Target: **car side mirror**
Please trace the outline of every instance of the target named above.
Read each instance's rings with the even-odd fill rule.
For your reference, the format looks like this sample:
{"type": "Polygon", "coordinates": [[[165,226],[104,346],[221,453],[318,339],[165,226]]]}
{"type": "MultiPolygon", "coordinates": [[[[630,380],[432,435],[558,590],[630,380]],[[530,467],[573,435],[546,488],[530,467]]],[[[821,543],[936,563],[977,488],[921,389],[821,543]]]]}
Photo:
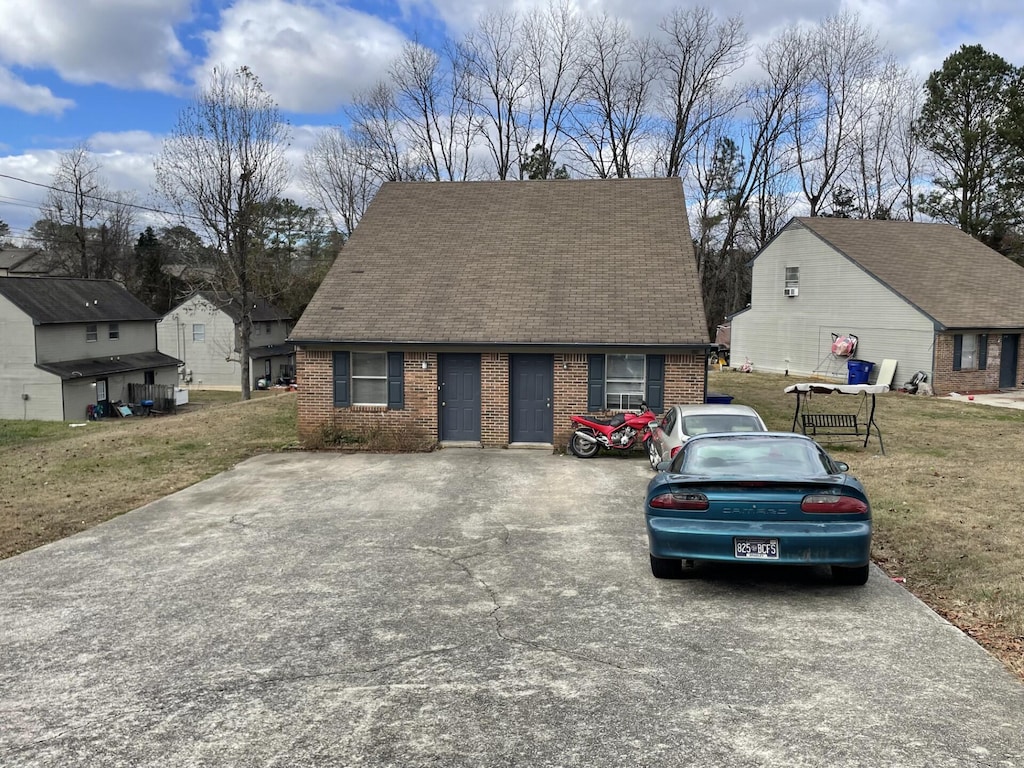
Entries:
{"type": "Polygon", "coordinates": [[[662,472],[668,472],[671,465],[671,461],[662,461],[657,464],[657,471],[662,472]]]}
{"type": "Polygon", "coordinates": [[[849,465],[845,462],[840,461],[836,461],[835,463],[838,469],[842,472],[848,472],[850,468],[849,465]]]}

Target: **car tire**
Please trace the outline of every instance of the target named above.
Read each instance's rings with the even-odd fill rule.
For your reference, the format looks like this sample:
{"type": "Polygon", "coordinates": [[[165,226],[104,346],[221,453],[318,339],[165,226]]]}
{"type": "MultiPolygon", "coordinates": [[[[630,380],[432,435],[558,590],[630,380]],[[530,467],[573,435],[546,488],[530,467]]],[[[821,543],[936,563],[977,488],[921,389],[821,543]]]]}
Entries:
{"type": "Polygon", "coordinates": [[[682,560],[671,558],[660,558],[650,554],[650,565],[652,573],[657,579],[677,579],[682,577],[683,573],[682,560]]]}
{"type": "Polygon", "coordinates": [[[592,443],[574,434],[570,439],[568,446],[570,452],[577,457],[585,459],[594,457],[598,452],[600,447],[598,443],[592,443]]]}
{"type": "Polygon", "coordinates": [[[836,584],[844,586],[862,586],[868,581],[870,569],[870,564],[856,567],[831,566],[832,578],[836,584]]]}
{"type": "Polygon", "coordinates": [[[657,471],[657,466],[662,460],[660,455],[655,445],[653,438],[648,438],[646,445],[648,457],[652,470],[657,471]]]}

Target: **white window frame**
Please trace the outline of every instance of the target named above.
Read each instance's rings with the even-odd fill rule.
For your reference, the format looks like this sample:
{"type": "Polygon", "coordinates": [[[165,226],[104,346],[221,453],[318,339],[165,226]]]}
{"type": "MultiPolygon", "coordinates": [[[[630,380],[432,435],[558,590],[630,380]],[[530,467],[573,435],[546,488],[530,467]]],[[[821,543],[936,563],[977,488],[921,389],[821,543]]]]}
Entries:
{"type": "Polygon", "coordinates": [[[605,354],[605,409],[622,411],[638,408],[646,399],[646,355],[619,355],[605,354]],[[641,362],[641,374],[639,379],[634,378],[612,377],[610,373],[612,368],[611,358],[638,358],[641,362]],[[619,384],[638,384],[638,391],[632,390],[620,393],[611,393],[611,383],[619,384]],[[614,397],[618,402],[613,402],[614,397]]]}
{"type": "Polygon", "coordinates": [[[799,276],[799,266],[785,266],[784,288],[799,288],[800,279],[799,276]]]}
{"type": "Polygon", "coordinates": [[[87,324],[85,328],[86,341],[87,343],[98,342],[98,328],[97,324],[87,324]]]}
{"type": "Polygon", "coordinates": [[[108,338],[111,340],[119,340],[120,336],[119,323],[114,322],[108,324],[108,338]]]}
{"type": "Polygon", "coordinates": [[[192,341],[195,343],[205,343],[205,323],[192,323],[192,341]]]}
{"type": "Polygon", "coordinates": [[[351,405],[356,406],[374,406],[387,407],[388,358],[386,352],[351,352],[350,369],[351,405]],[[357,395],[357,383],[364,381],[384,381],[383,396],[383,401],[376,401],[360,400],[357,395]],[[361,358],[365,361],[371,359],[379,359],[379,365],[383,375],[356,375],[357,365],[357,358],[361,358]]]}

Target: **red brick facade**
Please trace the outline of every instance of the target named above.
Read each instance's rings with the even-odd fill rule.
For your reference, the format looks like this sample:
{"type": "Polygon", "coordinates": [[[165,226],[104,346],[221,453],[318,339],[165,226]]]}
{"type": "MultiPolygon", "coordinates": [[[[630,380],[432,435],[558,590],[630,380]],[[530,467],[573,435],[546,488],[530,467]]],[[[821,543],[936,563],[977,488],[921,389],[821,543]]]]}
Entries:
{"type": "MultiPolygon", "coordinates": [[[[954,370],[954,356],[955,334],[937,334],[935,342],[935,359],[932,386],[935,395],[945,395],[955,391],[961,393],[995,391],[999,389],[1000,375],[1002,364],[1002,331],[979,331],[971,333],[987,333],[988,339],[986,364],[984,369],[954,370]]],[[[1019,342],[1014,386],[1020,386],[1024,378],[1024,344],[1019,342]]],[[[1020,340],[1024,342],[1024,333],[1020,340]]]]}
{"type": "MultiPolygon", "coordinates": [[[[404,352],[404,409],[391,411],[383,407],[356,407],[336,408],[333,404],[333,356],[331,351],[300,348],[296,351],[296,369],[298,385],[298,426],[301,439],[307,440],[325,425],[355,430],[377,426],[414,428],[437,440],[439,436],[438,413],[438,355],[434,352],[404,352]]],[[[481,354],[481,409],[480,418],[481,446],[486,447],[503,447],[508,445],[510,432],[509,352],[485,352],[481,354]]],[[[553,410],[554,446],[565,446],[571,433],[570,416],[587,412],[588,354],[556,352],[553,356],[554,372],[553,410]]],[[[665,356],[665,405],[703,402],[705,390],[705,357],[698,353],[665,356]]]]}

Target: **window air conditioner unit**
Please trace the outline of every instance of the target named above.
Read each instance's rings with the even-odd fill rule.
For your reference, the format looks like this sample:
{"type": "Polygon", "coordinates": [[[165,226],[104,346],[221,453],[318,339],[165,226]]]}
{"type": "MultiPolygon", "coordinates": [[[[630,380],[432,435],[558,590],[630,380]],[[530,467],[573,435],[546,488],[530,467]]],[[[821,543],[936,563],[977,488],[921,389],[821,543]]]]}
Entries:
{"type": "Polygon", "coordinates": [[[799,290],[797,287],[784,287],[784,296],[789,297],[794,297],[798,296],[799,290]]]}

